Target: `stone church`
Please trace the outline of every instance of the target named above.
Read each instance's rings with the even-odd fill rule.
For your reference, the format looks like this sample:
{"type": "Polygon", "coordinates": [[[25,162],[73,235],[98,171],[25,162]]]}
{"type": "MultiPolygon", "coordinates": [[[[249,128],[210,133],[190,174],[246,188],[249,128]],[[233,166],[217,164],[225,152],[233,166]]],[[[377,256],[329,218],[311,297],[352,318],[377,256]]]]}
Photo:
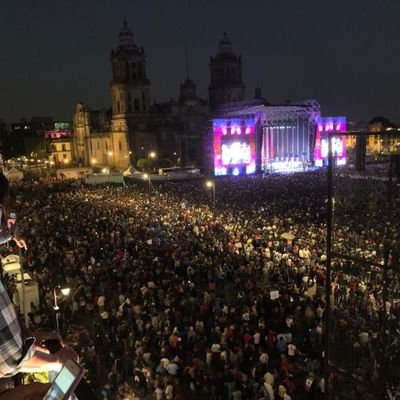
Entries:
{"type": "Polygon", "coordinates": [[[226,33],[220,40],[217,55],[211,58],[209,66],[210,70],[209,102],[197,97],[195,83],[187,77],[184,83],[180,85],[179,99],[163,103],[151,103],[150,82],[146,72],[146,58],[144,48],[137,45],[133,33],[125,21],[119,35],[118,46],[111,51],[111,59],[112,73],[111,90],[112,108],[107,110],[92,110],[81,101],[76,105],[73,117],[73,142],[74,164],[81,166],[107,166],[121,171],[131,164],[135,166],[139,159],[146,158],[152,153],[159,159],[169,159],[174,162],[180,161],[182,165],[194,164],[199,167],[203,167],[203,132],[205,124],[219,105],[228,102],[244,100],[245,87],[242,81],[242,58],[232,52],[232,45],[226,33]]]}

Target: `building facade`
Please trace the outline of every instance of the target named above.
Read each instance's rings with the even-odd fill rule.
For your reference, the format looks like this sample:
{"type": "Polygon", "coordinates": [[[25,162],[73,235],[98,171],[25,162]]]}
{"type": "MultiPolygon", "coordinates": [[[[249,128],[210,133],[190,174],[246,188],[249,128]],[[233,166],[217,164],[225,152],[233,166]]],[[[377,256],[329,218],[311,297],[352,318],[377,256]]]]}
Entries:
{"type": "Polygon", "coordinates": [[[242,59],[241,55],[236,55],[233,50],[231,41],[225,32],[219,42],[218,51],[215,57],[211,57],[209,66],[210,70],[209,101],[211,111],[215,111],[220,105],[231,102],[242,101],[245,99],[245,86],[242,80],[242,59]]]}
{"type": "Polygon", "coordinates": [[[110,84],[111,100],[111,109],[107,110],[93,111],[81,101],[76,105],[73,120],[74,132],[72,145],[75,158],[75,164],[81,166],[97,166],[120,170],[126,169],[130,164],[137,166],[138,160],[148,157],[151,152],[160,162],[167,159],[175,163],[202,165],[202,138],[203,126],[209,114],[207,102],[197,96],[195,83],[188,78],[180,87],[179,99],[163,103],[151,103],[150,82],[146,70],[146,58],[144,49],[136,44],[133,34],[125,21],[119,35],[118,45],[111,53],[112,79],[110,84]]]}

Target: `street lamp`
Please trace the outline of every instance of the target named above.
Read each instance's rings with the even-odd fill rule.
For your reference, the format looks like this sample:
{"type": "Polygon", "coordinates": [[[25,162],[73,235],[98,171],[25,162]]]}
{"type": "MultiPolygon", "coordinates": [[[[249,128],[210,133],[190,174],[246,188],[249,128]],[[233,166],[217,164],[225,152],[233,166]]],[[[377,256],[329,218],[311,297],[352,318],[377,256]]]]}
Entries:
{"type": "Polygon", "coordinates": [[[215,183],[214,181],[206,181],[206,187],[210,189],[212,189],[213,205],[215,207],[216,200],[215,183]]]}
{"type": "Polygon", "coordinates": [[[114,166],[115,162],[114,155],[113,151],[109,150],[107,153],[107,154],[110,158],[112,157],[111,161],[109,158],[108,161],[108,165],[110,166],[114,166]]]}
{"type": "Polygon", "coordinates": [[[154,161],[157,155],[154,151],[152,151],[148,154],[148,158],[152,159],[152,162],[153,172],[156,172],[155,162],[154,161]]]}
{"type": "MultiPolygon", "coordinates": [[[[57,333],[60,333],[59,322],[59,311],[60,309],[57,302],[57,290],[56,292],[57,287],[55,287],[53,291],[54,297],[54,304],[53,308],[56,314],[56,323],[57,333]]],[[[61,292],[63,296],[68,296],[70,293],[70,288],[61,288],[61,292]]]]}
{"type": "Polygon", "coordinates": [[[143,178],[144,180],[148,180],[148,188],[150,194],[151,191],[151,182],[150,175],[146,173],[144,175],[143,173],[143,178]]]}

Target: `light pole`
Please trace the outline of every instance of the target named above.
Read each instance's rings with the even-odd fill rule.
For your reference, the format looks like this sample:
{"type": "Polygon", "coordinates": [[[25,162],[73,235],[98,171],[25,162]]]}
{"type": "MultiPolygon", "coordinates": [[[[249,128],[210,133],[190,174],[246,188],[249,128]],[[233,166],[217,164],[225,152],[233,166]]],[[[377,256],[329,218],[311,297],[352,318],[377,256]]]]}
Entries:
{"type": "MultiPolygon", "coordinates": [[[[115,165],[112,164],[115,164],[114,159],[110,159],[112,160],[108,160],[109,168],[111,171],[111,167],[115,165]]],[[[109,150],[111,151],[108,151],[107,153],[110,158],[113,157],[113,153],[114,155],[113,151],[109,150]]]]}
{"type": "Polygon", "coordinates": [[[157,155],[154,151],[152,151],[148,154],[148,158],[152,159],[153,172],[155,172],[155,159],[157,155]]]}
{"type": "MultiPolygon", "coordinates": [[[[59,322],[59,309],[60,309],[57,302],[57,293],[56,288],[55,286],[53,291],[54,297],[54,304],[53,308],[56,314],[56,323],[57,333],[60,333],[59,322]]],[[[61,292],[63,296],[68,296],[70,292],[70,288],[63,288],[62,287],[61,292]]]]}
{"type": "Polygon", "coordinates": [[[132,165],[132,151],[129,150],[128,152],[129,164],[130,165],[132,165]]]}
{"type": "Polygon", "coordinates": [[[144,174],[143,175],[143,179],[148,181],[148,188],[150,194],[151,191],[151,184],[152,186],[151,182],[150,175],[146,173],[144,174]]]}
{"type": "Polygon", "coordinates": [[[213,206],[214,208],[216,203],[216,198],[215,183],[214,181],[206,181],[206,187],[210,189],[212,189],[213,206]]]}

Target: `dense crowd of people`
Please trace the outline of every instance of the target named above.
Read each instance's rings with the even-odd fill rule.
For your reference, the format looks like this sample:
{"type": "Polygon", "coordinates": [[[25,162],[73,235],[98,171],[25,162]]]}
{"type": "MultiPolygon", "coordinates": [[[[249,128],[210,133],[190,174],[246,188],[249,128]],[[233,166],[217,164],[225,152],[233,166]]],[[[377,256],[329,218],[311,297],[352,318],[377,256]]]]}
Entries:
{"type": "MultiPolygon", "coordinates": [[[[326,390],[323,376],[326,263],[326,177],[324,172],[310,172],[283,176],[224,179],[216,181],[216,206],[212,203],[210,193],[200,182],[165,183],[148,192],[148,185],[133,184],[127,187],[84,187],[67,183],[18,187],[18,219],[29,248],[24,257],[25,266],[39,284],[41,304],[31,308],[30,317],[32,328],[54,325],[53,290],[56,285],[67,285],[73,289],[70,298],[60,299],[60,324],[65,337],[71,337],[85,367],[87,377],[102,399],[152,398],[157,400],[208,399],[322,399],[326,390]]],[[[356,383],[369,382],[378,385],[380,381],[379,369],[387,355],[392,362],[400,362],[398,347],[400,307],[393,299],[399,291],[399,283],[395,278],[396,252],[390,253],[390,272],[384,272],[386,248],[398,239],[399,205],[398,187],[388,201],[385,181],[367,182],[338,175],[335,179],[334,252],[349,255],[347,259],[334,255],[332,266],[332,306],[330,360],[338,371],[351,371],[355,385],[336,395],[338,399],[368,398],[356,383]],[[391,283],[387,293],[382,289],[391,276],[391,283]],[[391,350],[382,357],[382,348],[391,350]],[[391,200],[392,208],[383,207],[391,200]]],[[[330,384],[337,391],[345,377],[332,373],[330,384]]]]}

